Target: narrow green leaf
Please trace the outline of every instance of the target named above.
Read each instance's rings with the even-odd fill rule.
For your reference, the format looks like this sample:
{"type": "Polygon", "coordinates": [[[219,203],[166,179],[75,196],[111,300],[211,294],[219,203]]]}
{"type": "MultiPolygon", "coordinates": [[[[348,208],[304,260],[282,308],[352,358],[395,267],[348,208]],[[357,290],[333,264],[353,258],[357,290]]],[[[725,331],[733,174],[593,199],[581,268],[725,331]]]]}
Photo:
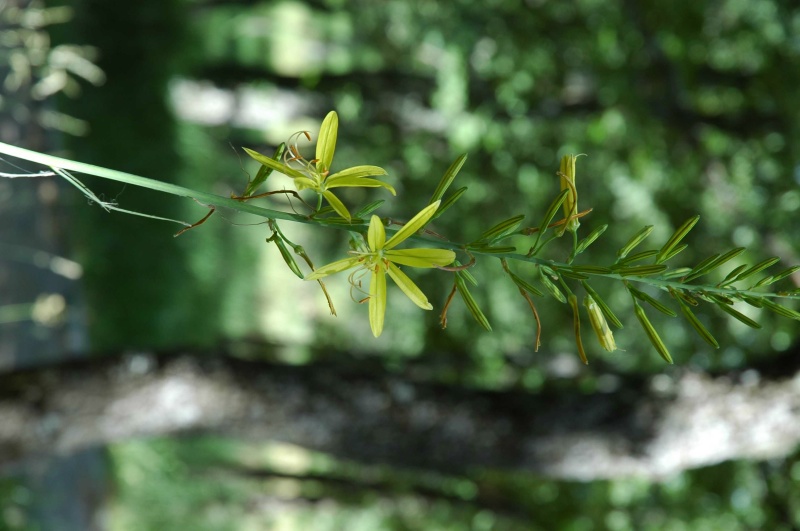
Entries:
{"type": "Polygon", "coordinates": [[[634,296],[647,303],[660,312],[665,314],[671,317],[676,317],[677,313],[668,307],[663,304],[659,301],[648,294],[632,287],[628,285],[628,289],[634,296]]]}
{"type": "Polygon", "coordinates": [[[651,233],[654,227],[651,225],[647,225],[634,235],[623,247],[618,250],[617,254],[618,258],[623,259],[651,233]]]}
{"type": "Polygon", "coordinates": [[[780,261],[780,257],[772,257],[761,262],[753,266],[739,274],[734,281],[740,281],[762,271],[780,261]]]}
{"type": "Polygon", "coordinates": [[[381,200],[377,200],[367,204],[362,207],[356,212],[355,217],[360,218],[364,218],[371,214],[381,206],[386,201],[382,199],[381,200]]]}
{"type": "Polygon", "coordinates": [[[747,268],[747,264],[743,264],[738,266],[731,271],[718,286],[725,286],[732,283],[736,281],[736,277],[744,270],[747,268]]]}
{"type": "Polygon", "coordinates": [[[462,187],[454,192],[454,193],[443,202],[441,204],[440,208],[437,210],[432,219],[433,220],[439,217],[457,202],[463,194],[467,191],[468,187],[462,187]]]}
{"type": "Polygon", "coordinates": [[[467,248],[481,253],[488,254],[509,254],[517,252],[517,248],[513,246],[493,247],[486,245],[468,245],[467,248]]]}
{"type": "Polygon", "coordinates": [[[763,308],[764,305],[763,302],[765,299],[753,297],[745,295],[741,295],[740,298],[752,306],[758,308],[763,308]]]}
{"type": "Polygon", "coordinates": [[[671,259],[687,248],[689,246],[686,244],[681,244],[674,248],[668,253],[664,257],[662,261],[665,262],[671,259]]]}
{"type": "Polygon", "coordinates": [[[665,280],[683,277],[691,272],[691,268],[685,267],[681,267],[683,268],[678,268],[673,270],[667,271],[662,274],[660,278],[665,279],[665,280]]]}
{"type": "Polygon", "coordinates": [[[603,234],[607,230],[608,226],[607,224],[604,224],[594,230],[585,238],[579,242],[577,246],[575,252],[575,256],[583,252],[603,234]]]}
{"type": "Polygon", "coordinates": [[[795,311],[780,305],[767,298],[763,298],[761,301],[762,305],[775,313],[784,317],[796,320],[800,320],[800,312],[795,311]]]}
{"type": "Polygon", "coordinates": [[[658,274],[666,270],[668,266],[661,264],[653,264],[649,265],[626,267],[618,270],[617,273],[622,276],[648,276],[658,274]]]}
{"type": "Polygon", "coordinates": [[[731,306],[720,301],[715,301],[716,306],[721,310],[730,315],[751,328],[760,329],[761,325],[757,322],[747,316],[732,308],[731,306]]]}
{"type": "Polygon", "coordinates": [[[638,261],[655,256],[658,252],[658,250],[648,250],[637,253],[619,261],[611,267],[612,270],[616,270],[627,266],[638,261]]]}
{"type": "Polygon", "coordinates": [[[446,171],[437,186],[429,202],[431,204],[436,201],[441,200],[447,190],[454,180],[467,158],[467,154],[462,154],[456,159],[446,171]]]}
{"type": "Polygon", "coordinates": [[[707,329],[699,320],[691,310],[688,305],[685,304],[681,298],[677,298],[682,312],[684,316],[689,322],[691,325],[706,343],[717,349],[719,348],[719,343],[707,329]]]}
{"type": "Polygon", "coordinates": [[[774,277],[772,276],[768,276],[761,279],[749,289],[753,289],[764,286],[772,284],[774,281],[774,277]]]}
{"type": "Polygon", "coordinates": [[[277,234],[273,234],[272,240],[277,246],[282,257],[287,265],[293,273],[301,279],[305,278],[294,258],[286,246],[283,240],[277,234]]]}
{"type": "Polygon", "coordinates": [[[330,170],[336,146],[338,131],[338,114],[334,111],[330,111],[322,122],[316,146],[316,152],[317,168],[320,174],[324,174],[330,170]]]}
{"type": "Polygon", "coordinates": [[[586,291],[600,308],[606,319],[616,326],[618,328],[623,328],[623,325],[610,308],[593,288],[586,282],[582,280],[581,284],[586,291]]]}
{"type": "Polygon", "coordinates": [[[656,263],[661,263],[666,260],[668,256],[695,225],[698,222],[700,215],[691,218],[684,222],[673,234],[659,252],[656,258],[656,263]]]}
{"type": "Polygon", "coordinates": [[[464,301],[467,308],[474,318],[482,327],[488,331],[492,330],[491,326],[488,320],[469,291],[463,279],[460,275],[456,275],[455,280],[456,288],[464,301]]]}
{"type": "MultiPolygon", "coordinates": [[[[274,168],[266,166],[262,164],[257,173],[255,178],[249,182],[244,193],[245,197],[252,195],[268,178],[274,170],[274,168]]],[[[279,163],[285,151],[286,147],[285,143],[281,143],[277,148],[272,158],[272,159],[279,163]]]]}
{"type": "Polygon", "coordinates": [[[540,266],[539,273],[540,281],[549,293],[561,303],[566,303],[567,299],[561,291],[552,281],[549,277],[543,270],[540,266]]]}
{"type": "Polygon", "coordinates": [[[518,215],[505,220],[497,224],[481,234],[477,241],[485,241],[490,242],[504,236],[514,232],[520,225],[524,219],[526,215],[518,215]]]}
{"type": "Polygon", "coordinates": [[[586,274],[565,269],[559,269],[561,275],[567,278],[579,280],[585,280],[590,278],[590,276],[586,274]]]}
{"type": "Polygon", "coordinates": [[[538,228],[537,241],[545,231],[560,207],[570,193],[570,189],[563,189],[560,193],[549,206],[538,228]]]}
{"type": "Polygon", "coordinates": [[[542,292],[526,281],[509,270],[508,273],[514,283],[519,287],[532,294],[539,296],[543,296],[543,292],[542,292]]]}
{"type": "Polygon", "coordinates": [[[580,330],[580,315],[577,298],[574,294],[570,294],[568,300],[569,303],[573,311],[573,318],[574,330],[576,341],[576,345],[581,361],[586,365],[588,365],[588,360],[582,342],[580,330]]]}
{"type": "Polygon", "coordinates": [[[558,268],[561,273],[567,270],[578,273],[593,274],[609,274],[613,272],[610,268],[600,266],[584,265],[569,265],[571,266],[558,268]]]}
{"type": "Polygon", "coordinates": [[[636,316],[649,339],[661,357],[668,363],[673,364],[673,361],[666,346],[661,339],[647,317],[642,307],[634,300],[634,307],[636,316]]]}
{"type": "Polygon", "coordinates": [[[688,275],[685,280],[687,282],[709,273],[715,269],[723,265],[732,259],[738,256],[746,250],[743,246],[738,248],[735,248],[707,263],[708,258],[694,268],[693,272],[688,275]]]}
{"type": "Polygon", "coordinates": [[[795,273],[800,270],[800,264],[786,269],[780,272],[773,276],[771,281],[768,283],[771,284],[777,282],[795,273]]]}
{"type": "Polygon", "coordinates": [[[715,254],[706,258],[692,268],[689,275],[688,274],[687,279],[695,275],[701,275],[705,272],[706,268],[712,265],[720,256],[719,254],[715,254]]]}

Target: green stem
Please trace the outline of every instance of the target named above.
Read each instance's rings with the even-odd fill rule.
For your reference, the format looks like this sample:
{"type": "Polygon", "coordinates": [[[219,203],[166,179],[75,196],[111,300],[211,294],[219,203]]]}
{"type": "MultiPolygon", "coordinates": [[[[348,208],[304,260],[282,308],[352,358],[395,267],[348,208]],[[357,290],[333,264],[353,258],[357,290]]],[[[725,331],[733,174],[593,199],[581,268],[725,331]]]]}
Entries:
{"type": "MultiPolygon", "coordinates": [[[[0,142],[0,153],[37,163],[53,168],[70,170],[181,197],[192,198],[205,204],[221,207],[270,219],[278,219],[313,225],[320,225],[341,230],[365,232],[369,225],[365,223],[346,224],[289,213],[256,206],[221,196],[191,189],[128,173],[40,153],[0,142]]],[[[693,285],[670,280],[662,280],[650,277],[623,276],[613,273],[583,273],[595,277],[599,277],[620,281],[624,280],[646,284],[666,290],[670,288],[681,290],[701,291],[725,295],[731,295],[731,289],[709,285],[693,285]]],[[[487,253],[477,249],[471,249],[470,253],[549,266],[555,269],[573,270],[571,265],[517,253],[487,253]]],[[[463,251],[465,244],[418,235],[409,239],[440,248],[463,251]]],[[[736,294],[760,298],[769,297],[800,300],[800,295],[782,295],[749,290],[736,290],[736,294]]],[[[533,255],[537,253],[557,235],[554,234],[537,248],[535,243],[533,255]]],[[[537,243],[542,234],[538,233],[537,243]]]]}

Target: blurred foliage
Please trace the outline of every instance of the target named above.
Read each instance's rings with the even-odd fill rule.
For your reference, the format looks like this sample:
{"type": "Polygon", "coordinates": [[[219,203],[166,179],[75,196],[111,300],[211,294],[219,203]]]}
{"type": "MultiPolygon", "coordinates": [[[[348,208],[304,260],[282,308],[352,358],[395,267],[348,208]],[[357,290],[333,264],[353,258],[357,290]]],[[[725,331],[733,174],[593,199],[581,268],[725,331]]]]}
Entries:
{"type": "MultiPolygon", "coordinates": [[[[727,0],[643,5],[632,1],[522,2],[507,0],[432,2],[424,0],[274,2],[193,0],[149,0],[122,11],[111,1],[83,0],[67,2],[77,14],[59,39],[99,48],[98,66],[108,74],[106,87],[87,90],[78,102],[61,101],[61,109],[90,123],[89,137],[66,143],[76,159],[227,194],[242,191],[248,179],[227,143],[267,152],[297,129],[312,129],[331,108],[342,117],[337,163],[383,165],[406,203],[380,213],[407,220],[427,200],[443,171],[462,151],[471,153],[456,183],[470,192],[434,228],[456,240],[472,238],[490,224],[520,212],[534,224],[558,190],[558,159],[564,153],[587,153],[578,170],[582,205],[595,211],[581,222],[586,231],[608,222],[612,227],[592,249],[598,261],[606,260],[644,224],[657,225],[652,238],[663,242],[680,223],[698,212],[702,219],[686,241],[699,252],[681,257],[688,265],[736,244],[749,247],[743,263],[779,254],[788,264],[799,263],[800,236],[793,227],[800,207],[800,108],[796,96],[800,72],[800,10],[778,0],[727,0]]],[[[583,373],[576,362],[569,309],[548,301],[539,305],[544,328],[542,352],[533,354],[534,321],[498,265],[477,268],[475,296],[487,310],[495,332],[479,332],[464,307],[453,306],[447,331],[440,331],[436,312],[424,313],[394,296],[390,310],[396,317],[379,341],[372,341],[360,306],[349,304],[346,284],[332,287],[341,315],[330,319],[321,295],[286,272],[264,226],[233,227],[253,220],[221,216],[173,241],[170,228],[140,219],[108,215],[81,205],[82,228],[76,240],[85,268],[97,349],[214,343],[221,337],[250,335],[282,344],[276,357],[291,364],[335,358],[345,352],[356,359],[374,357],[390,368],[424,378],[473,387],[539,389],[545,380],[558,378],[585,391],[614,388],[612,373],[665,371],[628,310],[616,342],[627,352],[604,354],[595,346],[593,364],[583,373]]],[[[113,448],[119,486],[116,514],[119,529],[281,527],[311,529],[787,529],[800,525],[797,457],[763,464],[731,463],[683,474],[659,484],[630,480],[576,484],[481,470],[466,479],[352,465],[312,454],[307,468],[289,471],[241,454],[262,451],[227,441],[127,443],[113,448]]],[[[738,369],[798,342],[797,324],[761,312],[762,331],[755,333],[724,315],[697,312],[723,345],[714,353],[681,320],[653,317],[680,365],[712,370],[738,369]]],[[[193,220],[203,216],[203,208],[116,186],[87,183],[127,207],[193,220]]],[[[347,245],[341,233],[319,234],[281,225],[322,264],[347,245]]],[[[448,290],[432,275],[419,275],[419,284],[432,301],[443,301],[448,290]]],[[[630,309],[628,297],[594,286],[613,308],[630,309]]],[[[345,199],[355,203],[371,196],[357,190],[345,199]]]]}
{"type": "Polygon", "coordinates": [[[112,455],[118,478],[117,500],[112,510],[114,529],[215,529],[412,530],[416,529],[521,531],[546,530],[697,530],[794,529],[800,522],[800,468],[796,456],[755,465],[734,462],[683,473],[659,483],[630,479],[584,483],[547,480],[528,474],[478,470],[467,478],[427,471],[403,470],[338,460],[286,444],[256,445],[214,438],[124,443],[113,448],[112,455]]]}

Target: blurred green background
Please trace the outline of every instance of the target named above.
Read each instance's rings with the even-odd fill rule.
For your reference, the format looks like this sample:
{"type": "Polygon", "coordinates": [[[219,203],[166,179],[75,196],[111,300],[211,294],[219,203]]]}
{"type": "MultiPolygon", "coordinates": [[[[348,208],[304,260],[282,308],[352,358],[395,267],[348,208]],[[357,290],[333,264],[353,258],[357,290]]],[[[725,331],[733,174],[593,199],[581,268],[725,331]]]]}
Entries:
{"type": "MultiPolygon", "coordinates": [[[[686,217],[702,215],[679,261],[688,265],[737,245],[748,247],[743,263],[779,254],[787,265],[800,263],[798,143],[800,139],[800,9],[779,0],[728,0],[650,4],[619,0],[560,2],[499,0],[438,2],[423,0],[270,2],[195,0],[142,0],[124,5],[108,0],[47,1],[72,10],[68,22],[47,27],[53,42],[92,46],[106,82],[51,98],[56,110],[73,118],[45,124],[65,130],[57,145],[70,158],[226,195],[241,191],[258,165],[242,158],[241,145],[267,153],[297,129],[315,130],[329,109],[340,113],[336,167],[370,163],[385,167],[402,200],[387,203],[380,215],[406,219],[424,205],[444,170],[460,153],[470,153],[456,184],[470,190],[434,227],[459,242],[512,214],[525,214],[533,226],[559,189],[555,174],[561,154],[578,153],[579,207],[595,209],[582,223],[587,232],[605,222],[612,226],[590,253],[595,263],[608,263],[622,244],[644,224],[656,225],[652,241],[663,241],[686,217]]],[[[265,359],[296,364],[357,358],[433,381],[472,388],[537,390],[557,371],[578,393],[593,393],[604,377],[669,372],[637,326],[626,295],[614,286],[596,286],[626,325],[615,337],[622,351],[607,355],[586,334],[591,366],[577,366],[570,308],[547,299],[539,303],[544,346],[534,354],[535,325],[525,302],[490,259],[474,269],[481,286],[473,290],[495,329],[483,333],[460,303],[451,308],[447,331],[439,330],[438,311],[450,288],[435,271],[414,277],[438,310],[423,313],[393,290],[389,297],[389,321],[381,339],[372,340],[364,307],[351,303],[345,277],[328,281],[340,316],[334,320],[315,284],[301,282],[287,270],[260,220],[223,211],[204,225],[173,240],[176,228],[146,219],[107,214],[72,193],[71,257],[81,264],[92,352],[213,346],[226,339],[263,342],[265,359]]],[[[530,475],[482,471],[470,477],[451,477],[360,465],[282,445],[253,446],[222,438],[119,443],[108,450],[114,490],[108,517],[111,529],[790,529],[800,525],[800,466],[791,458],[762,463],[735,462],[681,474],[662,483],[628,480],[584,484],[552,481],[530,475]],[[256,479],[240,472],[249,466],[267,471],[256,479]]],[[[709,310],[698,313],[723,346],[714,352],[681,320],[652,315],[679,366],[711,371],[736,370],[794,347],[800,334],[796,322],[756,313],[764,329],[756,333],[726,316],[709,310]]],[[[127,208],[180,219],[198,220],[206,211],[196,204],[86,177],[89,187],[127,208]]],[[[347,245],[345,233],[282,224],[282,228],[321,265],[340,255],[347,245]]],[[[31,504],[30,487],[12,479],[0,485],[7,529],[37,528],[25,511],[31,504]]],[[[379,190],[343,194],[347,205],[388,197],[379,190]]],[[[289,183],[273,176],[273,189],[289,183]]]]}

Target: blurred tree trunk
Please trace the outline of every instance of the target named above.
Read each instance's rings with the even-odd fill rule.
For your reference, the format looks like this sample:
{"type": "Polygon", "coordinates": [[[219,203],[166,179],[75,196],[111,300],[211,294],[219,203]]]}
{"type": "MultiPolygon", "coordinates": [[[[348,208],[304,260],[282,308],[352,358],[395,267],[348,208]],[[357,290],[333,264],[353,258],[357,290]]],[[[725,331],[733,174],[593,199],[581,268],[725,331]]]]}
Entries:
{"type": "Polygon", "coordinates": [[[357,372],[325,366],[290,367],[210,355],[184,354],[158,357],[145,355],[70,363],[62,366],[4,374],[0,381],[0,466],[37,455],[73,451],[85,447],[133,438],[205,432],[254,439],[290,442],[348,459],[459,473],[482,467],[522,470],[557,478],[587,480],[637,475],[656,479],[682,470],[734,459],[761,459],[788,454],[800,441],[800,393],[796,363],[783,366],[783,377],[753,371],[712,377],[687,371],[645,379],[622,380],[616,391],[588,395],[564,386],[544,393],[486,392],[416,382],[371,368],[357,372]]]}

